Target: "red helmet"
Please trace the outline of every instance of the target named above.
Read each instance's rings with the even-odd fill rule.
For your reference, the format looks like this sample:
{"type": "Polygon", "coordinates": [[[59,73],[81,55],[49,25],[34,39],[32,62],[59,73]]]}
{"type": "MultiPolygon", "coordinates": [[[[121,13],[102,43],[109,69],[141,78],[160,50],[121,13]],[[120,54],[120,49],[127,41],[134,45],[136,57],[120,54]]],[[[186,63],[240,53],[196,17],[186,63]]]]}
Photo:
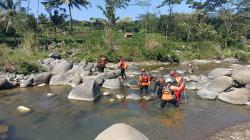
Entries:
{"type": "Polygon", "coordinates": [[[169,72],[169,76],[174,77],[176,75],[175,70],[174,72],[173,70],[169,72]]]}

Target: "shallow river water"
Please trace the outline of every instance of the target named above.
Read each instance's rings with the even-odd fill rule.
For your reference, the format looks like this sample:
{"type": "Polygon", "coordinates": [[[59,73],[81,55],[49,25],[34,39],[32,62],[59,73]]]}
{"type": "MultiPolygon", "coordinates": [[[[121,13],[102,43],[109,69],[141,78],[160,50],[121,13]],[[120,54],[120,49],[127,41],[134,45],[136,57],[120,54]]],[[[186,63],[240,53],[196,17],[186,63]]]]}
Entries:
{"type": "MultiPolygon", "coordinates": [[[[9,124],[11,128],[10,140],[92,140],[102,131],[113,124],[118,123],[125,123],[130,125],[142,132],[151,140],[178,140],[182,139],[191,140],[199,140],[208,139],[211,134],[240,122],[250,120],[250,108],[243,106],[232,105],[218,101],[203,100],[198,97],[195,92],[190,91],[186,91],[187,95],[187,104],[183,101],[178,109],[170,105],[166,106],[163,110],[158,109],[159,101],[157,100],[144,102],[140,101],[127,101],[110,103],[109,100],[112,97],[100,97],[95,103],[68,100],[67,97],[71,89],[70,87],[57,86],[46,87],[36,87],[23,89],[19,88],[8,90],[0,91],[0,121],[9,124]],[[32,108],[33,112],[26,115],[19,114],[16,109],[19,105],[23,105],[32,108]],[[57,96],[49,98],[45,95],[48,93],[55,93],[57,96]]],[[[214,64],[210,65],[200,65],[196,72],[206,74],[212,69],[216,67],[227,67],[227,64],[214,64]]],[[[138,93],[138,90],[124,89],[111,91],[112,94],[121,93],[125,94],[134,93],[138,93]]],[[[182,66],[177,66],[175,68],[182,68],[182,66]]]]}

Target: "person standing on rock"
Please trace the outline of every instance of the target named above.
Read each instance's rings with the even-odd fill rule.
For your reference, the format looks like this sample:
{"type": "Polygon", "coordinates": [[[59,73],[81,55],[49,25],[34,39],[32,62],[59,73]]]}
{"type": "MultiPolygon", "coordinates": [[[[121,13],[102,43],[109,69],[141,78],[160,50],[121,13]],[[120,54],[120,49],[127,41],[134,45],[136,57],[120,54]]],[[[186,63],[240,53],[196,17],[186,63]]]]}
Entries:
{"type": "Polygon", "coordinates": [[[128,68],[128,64],[126,62],[124,58],[121,58],[119,63],[118,66],[118,67],[121,71],[121,76],[124,81],[126,79],[126,75],[125,72],[128,68]]]}
{"type": "Polygon", "coordinates": [[[102,54],[99,58],[97,66],[98,68],[99,73],[100,72],[104,72],[104,70],[106,67],[107,61],[106,56],[105,58],[102,54]]]}
{"type": "Polygon", "coordinates": [[[191,63],[192,62],[188,62],[187,64],[187,68],[186,73],[188,74],[192,74],[193,72],[193,67],[191,63]]]}
{"type": "Polygon", "coordinates": [[[185,88],[185,83],[183,77],[179,74],[174,71],[170,71],[169,76],[173,77],[173,79],[174,77],[177,83],[177,86],[170,86],[170,89],[174,91],[177,102],[181,101],[181,95],[185,88]]]}
{"type": "Polygon", "coordinates": [[[138,84],[140,88],[140,94],[142,95],[143,94],[143,90],[145,90],[145,93],[148,94],[148,88],[150,85],[150,78],[149,74],[146,73],[145,69],[141,69],[141,73],[139,77],[139,83],[138,84]]]}

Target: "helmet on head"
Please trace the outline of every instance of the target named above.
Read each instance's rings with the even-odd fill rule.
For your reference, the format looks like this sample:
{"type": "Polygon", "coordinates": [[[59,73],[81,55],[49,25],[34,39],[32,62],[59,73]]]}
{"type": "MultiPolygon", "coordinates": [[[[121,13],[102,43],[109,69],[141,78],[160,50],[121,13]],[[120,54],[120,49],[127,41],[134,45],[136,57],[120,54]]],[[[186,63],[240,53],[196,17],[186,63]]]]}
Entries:
{"type": "Polygon", "coordinates": [[[169,76],[174,77],[176,74],[176,72],[172,70],[172,71],[169,72],[169,76]]]}

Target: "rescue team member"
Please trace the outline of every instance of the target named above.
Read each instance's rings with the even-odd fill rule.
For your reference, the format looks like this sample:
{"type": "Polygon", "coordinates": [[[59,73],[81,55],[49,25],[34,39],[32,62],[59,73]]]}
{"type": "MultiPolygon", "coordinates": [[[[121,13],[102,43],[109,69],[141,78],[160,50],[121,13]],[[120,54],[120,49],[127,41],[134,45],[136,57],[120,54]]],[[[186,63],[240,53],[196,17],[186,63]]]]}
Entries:
{"type": "Polygon", "coordinates": [[[99,73],[100,72],[104,72],[104,70],[106,67],[107,61],[106,56],[105,58],[102,54],[99,58],[97,66],[98,68],[99,73]]]}
{"type": "Polygon", "coordinates": [[[170,103],[174,105],[175,107],[179,107],[178,102],[175,97],[175,95],[174,91],[170,89],[171,86],[174,82],[175,81],[170,78],[169,78],[164,82],[166,82],[165,85],[162,90],[162,95],[161,100],[160,107],[163,108],[165,107],[166,103],[170,103]]]}
{"type": "Polygon", "coordinates": [[[174,71],[170,71],[169,76],[174,77],[177,83],[177,86],[170,86],[170,89],[174,91],[177,102],[179,102],[181,99],[181,95],[185,88],[185,83],[183,77],[179,74],[175,73],[174,71]]]}
{"type": "Polygon", "coordinates": [[[162,85],[164,84],[164,80],[162,76],[158,76],[155,81],[154,86],[154,92],[155,94],[158,87],[158,90],[161,86],[162,85]]]}
{"type": "Polygon", "coordinates": [[[148,88],[150,85],[150,77],[145,71],[145,69],[141,69],[141,73],[139,77],[139,83],[138,84],[140,88],[140,94],[143,94],[143,90],[145,90],[145,93],[148,94],[148,88]]]}
{"type": "Polygon", "coordinates": [[[128,65],[125,60],[124,58],[121,58],[119,63],[118,66],[118,67],[121,71],[121,75],[122,79],[126,79],[126,75],[125,71],[128,69],[128,65]]]}

